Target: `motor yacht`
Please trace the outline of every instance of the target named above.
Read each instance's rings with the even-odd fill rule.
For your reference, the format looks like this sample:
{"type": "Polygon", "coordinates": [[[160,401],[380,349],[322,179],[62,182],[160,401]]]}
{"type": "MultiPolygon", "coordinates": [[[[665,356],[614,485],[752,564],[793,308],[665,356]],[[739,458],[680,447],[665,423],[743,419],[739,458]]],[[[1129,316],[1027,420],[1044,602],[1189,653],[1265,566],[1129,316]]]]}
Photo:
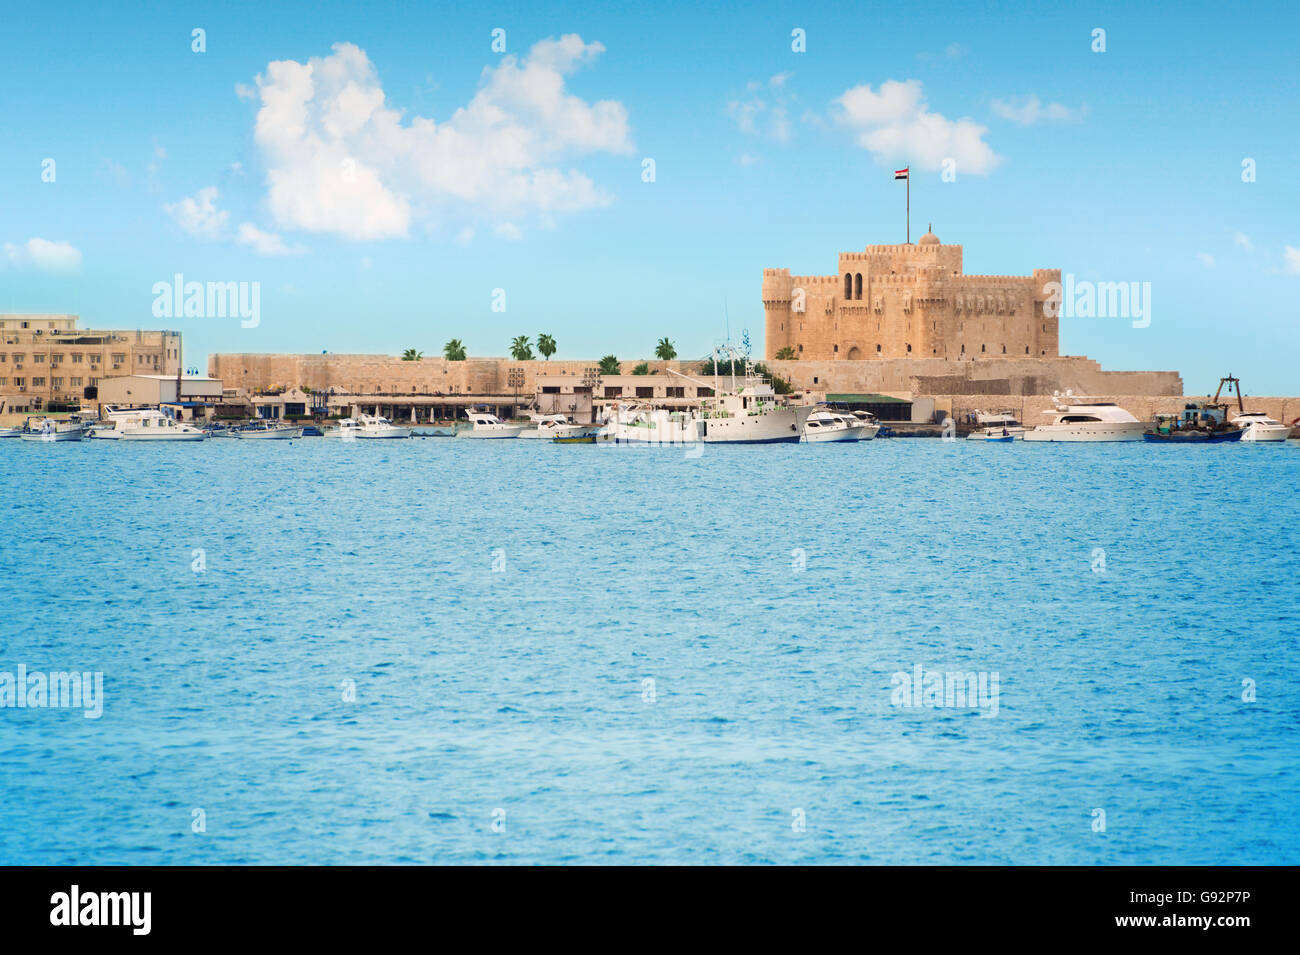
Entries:
{"type": "Polygon", "coordinates": [[[465,412],[472,425],[470,429],[456,431],[456,437],[487,439],[494,439],[517,438],[524,430],[524,426],[503,422],[496,416],[485,411],[471,408],[465,412]]]}
{"type": "Polygon", "coordinates": [[[393,425],[389,420],[383,417],[362,414],[357,419],[356,438],[361,439],[393,439],[410,438],[412,433],[410,428],[393,425]]]}
{"type": "Polygon", "coordinates": [[[541,414],[530,411],[529,418],[534,423],[532,427],[525,428],[518,436],[524,439],[549,439],[576,434],[588,430],[588,426],[579,425],[572,422],[565,414],[541,414]]]}
{"type": "Polygon", "coordinates": [[[200,441],[208,437],[207,433],[191,424],[180,422],[155,409],[133,409],[121,411],[106,410],[104,422],[92,427],[87,436],[97,440],[149,441],[200,441]]]}
{"type": "Polygon", "coordinates": [[[1053,416],[1051,423],[1026,430],[1022,439],[1029,442],[1099,442],[1142,441],[1147,425],[1113,402],[1087,400],[1067,395],[1065,399],[1054,396],[1055,410],[1042,412],[1053,416]]]}
{"type": "Polygon", "coordinates": [[[877,417],[870,412],[858,410],[851,413],[854,417],[865,426],[865,431],[861,433],[859,440],[869,440],[875,438],[881,431],[881,426],[877,417]]]}
{"type": "MultiPolygon", "coordinates": [[[[870,426],[851,414],[824,409],[813,410],[804,422],[803,439],[805,443],[855,442],[862,439],[870,426]]],[[[874,430],[867,437],[874,437],[874,430]]]]}
{"type": "Polygon", "coordinates": [[[1289,436],[1291,429],[1287,426],[1261,412],[1241,413],[1232,419],[1232,423],[1244,430],[1240,440],[1251,442],[1285,442],[1289,436]]]}
{"type": "Polygon", "coordinates": [[[231,430],[230,437],[243,440],[289,440],[302,437],[303,427],[287,425],[274,421],[263,419],[255,419],[244,426],[231,430]]]}

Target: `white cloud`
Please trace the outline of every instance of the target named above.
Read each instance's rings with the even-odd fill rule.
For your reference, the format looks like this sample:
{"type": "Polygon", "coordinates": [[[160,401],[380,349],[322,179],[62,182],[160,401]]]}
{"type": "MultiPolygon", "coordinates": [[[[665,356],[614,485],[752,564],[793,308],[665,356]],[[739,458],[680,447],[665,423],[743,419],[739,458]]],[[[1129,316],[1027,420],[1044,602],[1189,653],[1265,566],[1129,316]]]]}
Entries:
{"type": "Polygon", "coordinates": [[[283,240],[279,234],[267,232],[248,222],[244,222],[237,228],[236,241],[240,244],[250,246],[258,255],[271,256],[276,256],[300,254],[306,250],[299,246],[289,247],[283,240]]]}
{"type": "Polygon", "coordinates": [[[786,91],[786,83],[793,74],[787,71],[773,76],[766,82],[752,81],[747,84],[744,97],[729,101],[727,105],[728,114],[740,132],[750,135],[764,135],[781,142],[788,142],[790,135],[790,123],[789,114],[791,105],[798,100],[786,91]]]}
{"type": "Polygon", "coordinates": [[[1087,112],[1087,107],[1071,108],[1055,101],[1044,106],[1037,95],[1031,95],[1027,97],[1008,101],[996,99],[990,104],[994,113],[1000,117],[1024,125],[1031,125],[1044,120],[1058,122],[1078,122],[1087,112]]]}
{"type": "Polygon", "coordinates": [[[565,90],[565,77],[603,52],[603,46],[571,35],[537,42],[522,59],[509,55],[483,71],[479,88],[471,100],[444,121],[416,116],[405,122],[403,112],[389,105],[375,68],[363,50],[351,43],[335,43],[329,56],[271,62],[255,82],[260,105],[253,134],[267,164],[268,204],[277,225],[364,240],[406,236],[413,221],[469,215],[507,222],[532,213],[572,212],[608,204],[612,198],[579,170],[559,167],[574,157],[594,153],[628,154],[631,150],[626,109],[618,101],[587,102],[565,90]]]}
{"type": "Polygon", "coordinates": [[[502,237],[512,241],[517,241],[522,238],[522,230],[516,225],[512,223],[502,223],[496,227],[496,233],[502,237]]]}
{"type": "Polygon", "coordinates": [[[1248,250],[1253,250],[1253,243],[1249,236],[1240,231],[1234,232],[1233,243],[1248,250]]]}
{"type": "Polygon", "coordinates": [[[217,238],[224,232],[229,218],[228,212],[216,209],[216,201],[219,197],[218,189],[214,186],[202,188],[192,197],[186,197],[174,204],[164,204],[163,208],[185,232],[198,237],[217,238]]]}
{"type": "Polygon", "coordinates": [[[736,161],[742,166],[747,166],[755,164],[759,162],[759,158],[748,153],[739,155],[736,161]]]}
{"type": "Polygon", "coordinates": [[[1215,268],[1215,258],[1210,254],[1205,252],[1201,252],[1197,254],[1198,259],[1208,268],[1215,268]]]}
{"type": "Polygon", "coordinates": [[[1285,271],[1292,274],[1300,274],[1300,249],[1289,245],[1284,246],[1284,255],[1285,271]]]}
{"type": "Polygon", "coordinates": [[[922,85],[917,80],[899,81],[890,80],[881,84],[878,91],[866,84],[851,88],[834,101],[837,122],[857,132],[857,141],[882,166],[904,161],[928,169],[939,169],[946,158],[955,160],[959,173],[986,174],[1002,161],[982,138],[988,129],[968,118],[952,120],[930,110],[923,98],[922,85]]]}
{"type": "Polygon", "coordinates": [[[40,270],[52,272],[69,272],[79,268],[82,261],[82,253],[66,241],[52,241],[34,236],[25,243],[5,243],[3,247],[6,259],[17,267],[30,267],[40,270]]]}

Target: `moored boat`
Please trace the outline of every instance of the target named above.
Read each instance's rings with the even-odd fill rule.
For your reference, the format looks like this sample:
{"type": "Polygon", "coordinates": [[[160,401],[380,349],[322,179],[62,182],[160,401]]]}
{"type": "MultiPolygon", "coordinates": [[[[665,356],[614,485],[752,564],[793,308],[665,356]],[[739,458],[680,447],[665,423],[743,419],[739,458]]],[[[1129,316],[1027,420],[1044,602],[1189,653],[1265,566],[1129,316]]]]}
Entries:
{"type": "Polygon", "coordinates": [[[206,432],[193,425],[178,421],[156,409],[130,409],[126,410],[108,410],[104,421],[90,429],[87,436],[92,439],[101,440],[146,441],[202,441],[208,436],[206,432]]]}
{"type": "Polygon", "coordinates": [[[819,408],[808,415],[803,424],[802,438],[805,443],[855,442],[867,437],[874,437],[877,428],[868,432],[869,427],[867,423],[850,414],[819,408]]]}
{"type": "Polygon", "coordinates": [[[28,417],[20,434],[21,440],[28,441],[53,442],[80,441],[87,428],[86,424],[78,420],[60,420],[48,417],[28,417]]]}
{"type": "Polygon", "coordinates": [[[465,410],[465,414],[473,426],[469,429],[461,430],[456,432],[456,438],[499,439],[518,438],[525,426],[501,421],[497,416],[486,411],[475,408],[465,410]]]}
{"type": "Polygon", "coordinates": [[[1054,396],[1055,410],[1043,412],[1054,416],[1051,423],[1026,430],[1022,438],[1027,442],[1106,442],[1141,441],[1148,426],[1112,401],[1091,401],[1074,397],[1068,393],[1063,401],[1059,396],[1054,396]]]}
{"type": "Polygon", "coordinates": [[[518,436],[522,439],[553,439],[560,436],[583,433],[588,427],[574,423],[564,414],[542,414],[530,412],[529,417],[533,424],[522,431],[518,436]]]}
{"type": "Polygon", "coordinates": [[[278,422],[261,419],[255,419],[244,426],[231,430],[230,437],[243,440],[291,440],[302,437],[302,427],[285,425],[278,422]]]}

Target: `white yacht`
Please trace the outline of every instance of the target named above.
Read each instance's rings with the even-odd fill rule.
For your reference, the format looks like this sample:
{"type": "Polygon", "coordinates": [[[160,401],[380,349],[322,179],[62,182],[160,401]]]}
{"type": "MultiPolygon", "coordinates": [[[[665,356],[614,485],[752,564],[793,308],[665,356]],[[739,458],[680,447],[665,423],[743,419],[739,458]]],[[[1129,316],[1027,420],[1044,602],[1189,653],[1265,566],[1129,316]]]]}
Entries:
{"type": "Polygon", "coordinates": [[[1287,426],[1261,412],[1241,413],[1233,418],[1231,423],[1244,430],[1240,440],[1252,442],[1283,442],[1287,440],[1291,429],[1287,426]]]}
{"type": "Polygon", "coordinates": [[[105,410],[105,423],[92,427],[87,436],[99,440],[108,439],[130,441],[200,441],[207,437],[207,433],[193,425],[177,421],[156,409],[135,409],[131,410],[105,410]]]}
{"type": "Polygon", "coordinates": [[[322,436],[328,439],[355,440],[361,427],[355,419],[348,417],[339,420],[336,427],[324,429],[322,436]]]}
{"type": "Polygon", "coordinates": [[[289,440],[302,437],[303,431],[302,426],[291,426],[263,419],[255,419],[245,426],[231,431],[230,437],[243,440],[289,440]]]}
{"type": "Polygon", "coordinates": [[[475,409],[467,409],[465,413],[472,424],[471,429],[456,431],[456,437],[491,439],[518,438],[525,426],[503,422],[493,414],[475,409]]]}
{"type": "Polygon", "coordinates": [[[1026,430],[1022,439],[1029,442],[1097,442],[1142,441],[1147,425],[1113,402],[1085,400],[1068,395],[1063,399],[1054,395],[1055,410],[1042,412],[1054,416],[1051,423],[1026,430]]]}
{"type": "Polygon", "coordinates": [[[528,416],[533,423],[532,427],[525,428],[518,436],[524,439],[552,439],[558,437],[570,436],[586,430],[587,426],[575,424],[564,414],[541,414],[531,411],[528,416]]]}
{"type": "Polygon", "coordinates": [[[412,433],[410,428],[393,425],[389,420],[383,417],[361,414],[356,421],[356,439],[393,439],[410,438],[412,433]]]}
{"type": "Polygon", "coordinates": [[[656,408],[633,403],[626,406],[616,403],[607,408],[603,425],[597,433],[596,442],[600,444],[667,445],[697,444],[701,442],[701,422],[693,411],[656,408]]]}
{"type": "Polygon", "coordinates": [[[808,443],[845,442],[854,442],[867,437],[874,437],[874,431],[867,435],[870,425],[851,414],[824,409],[819,409],[812,412],[804,422],[803,440],[808,443]]]}
{"type": "Polygon", "coordinates": [[[856,418],[864,425],[866,429],[858,440],[869,440],[874,438],[879,434],[881,427],[879,420],[874,414],[866,411],[855,411],[851,414],[856,418]]]}
{"type": "Polygon", "coordinates": [[[1024,438],[1025,428],[1011,413],[1000,413],[988,414],[978,410],[975,412],[977,428],[967,435],[967,440],[1000,441],[1012,441],[1024,438]]]}

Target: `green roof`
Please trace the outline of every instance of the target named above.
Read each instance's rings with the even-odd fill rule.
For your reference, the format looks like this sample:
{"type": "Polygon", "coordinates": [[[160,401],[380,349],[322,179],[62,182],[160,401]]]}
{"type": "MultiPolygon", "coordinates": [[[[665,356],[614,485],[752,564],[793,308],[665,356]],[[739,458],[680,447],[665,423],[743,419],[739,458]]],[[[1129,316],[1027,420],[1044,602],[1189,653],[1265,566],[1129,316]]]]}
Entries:
{"type": "Polygon", "coordinates": [[[892,403],[906,404],[911,402],[907,399],[877,394],[827,393],[826,402],[859,403],[873,403],[877,404],[892,403]]]}

